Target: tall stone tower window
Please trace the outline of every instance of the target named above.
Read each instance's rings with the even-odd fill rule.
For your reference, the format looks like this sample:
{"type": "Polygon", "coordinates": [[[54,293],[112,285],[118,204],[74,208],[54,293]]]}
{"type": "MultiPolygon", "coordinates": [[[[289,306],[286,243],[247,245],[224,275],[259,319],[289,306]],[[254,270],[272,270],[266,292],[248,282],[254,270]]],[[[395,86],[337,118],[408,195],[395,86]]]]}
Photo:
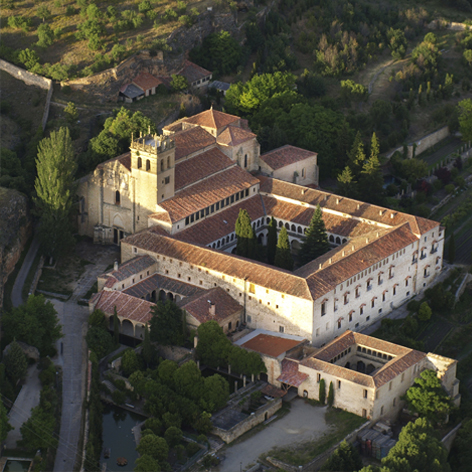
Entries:
{"type": "Polygon", "coordinates": [[[150,161],[148,158],[146,161],[146,171],[150,171],[151,167],[150,161]]]}
{"type": "Polygon", "coordinates": [[[140,157],[138,157],[137,164],[138,169],[142,167],[142,158],[140,157]]]}
{"type": "Polygon", "coordinates": [[[170,157],[167,157],[167,169],[171,168],[170,167],[170,157]]]}
{"type": "Polygon", "coordinates": [[[244,157],[244,168],[247,168],[248,161],[248,157],[246,153],[244,157]]]}
{"type": "Polygon", "coordinates": [[[163,158],[160,162],[160,169],[162,173],[164,170],[164,161],[163,158]]]}
{"type": "Polygon", "coordinates": [[[120,205],[121,202],[121,198],[120,193],[117,189],[115,196],[115,203],[116,205],[120,205]]]}

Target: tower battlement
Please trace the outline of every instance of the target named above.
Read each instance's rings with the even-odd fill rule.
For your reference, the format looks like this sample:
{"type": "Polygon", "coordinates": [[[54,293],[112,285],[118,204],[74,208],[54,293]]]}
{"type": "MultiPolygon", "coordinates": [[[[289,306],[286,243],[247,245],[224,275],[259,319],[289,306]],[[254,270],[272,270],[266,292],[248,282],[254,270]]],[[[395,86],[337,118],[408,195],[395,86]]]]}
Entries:
{"type": "Polygon", "coordinates": [[[135,139],[132,134],[131,141],[130,150],[136,152],[138,151],[147,153],[153,155],[157,155],[164,152],[169,150],[175,147],[175,140],[172,136],[168,136],[153,134],[155,135],[150,134],[144,135],[140,132],[140,137],[135,139]]]}

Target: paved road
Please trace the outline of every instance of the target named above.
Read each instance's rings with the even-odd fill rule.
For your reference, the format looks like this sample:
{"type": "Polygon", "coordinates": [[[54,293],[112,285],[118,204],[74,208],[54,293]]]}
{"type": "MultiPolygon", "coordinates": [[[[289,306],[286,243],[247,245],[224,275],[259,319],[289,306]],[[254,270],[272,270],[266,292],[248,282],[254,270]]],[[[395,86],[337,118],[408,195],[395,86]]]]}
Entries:
{"type": "Polygon", "coordinates": [[[77,450],[81,431],[82,407],[85,392],[86,362],[86,349],[85,336],[87,328],[88,308],[77,305],[77,300],[83,297],[96,280],[98,275],[104,272],[105,268],[117,258],[116,248],[100,248],[100,252],[94,260],[94,265],[87,265],[84,273],[78,281],[71,299],[67,302],[53,301],[61,322],[64,336],[58,343],[59,358],[55,361],[63,366],[63,397],[60,436],[59,444],[56,455],[54,472],[73,472],[77,457],[83,453],[77,450]],[[63,351],[61,356],[61,343],[63,347],[63,351]]]}
{"type": "Polygon", "coordinates": [[[328,431],[329,427],[325,421],[326,407],[314,407],[300,398],[296,398],[291,403],[291,408],[289,413],[279,420],[274,421],[261,431],[247,439],[235,445],[222,450],[221,454],[225,456],[225,460],[214,470],[221,472],[237,472],[245,469],[251,464],[255,464],[260,455],[268,452],[274,447],[285,447],[292,444],[314,440],[328,431]]]}
{"type": "Polygon", "coordinates": [[[9,432],[6,441],[6,447],[9,449],[14,449],[17,447],[16,442],[21,439],[21,434],[20,429],[22,425],[30,416],[30,410],[39,404],[41,386],[38,375],[39,373],[36,363],[28,368],[25,384],[23,386],[9,414],[9,422],[14,429],[9,432]]]}
{"type": "Polygon", "coordinates": [[[39,247],[39,240],[35,235],[34,238],[15,281],[12,291],[11,296],[12,303],[14,307],[18,307],[20,305],[24,302],[22,296],[22,291],[25,281],[35,257],[39,247]]]}

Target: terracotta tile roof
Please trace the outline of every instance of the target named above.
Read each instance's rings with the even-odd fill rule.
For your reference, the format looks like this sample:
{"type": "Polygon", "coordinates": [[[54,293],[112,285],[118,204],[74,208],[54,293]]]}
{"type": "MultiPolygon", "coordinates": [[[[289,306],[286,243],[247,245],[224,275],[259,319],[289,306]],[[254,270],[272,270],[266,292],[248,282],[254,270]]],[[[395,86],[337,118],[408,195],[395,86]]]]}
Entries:
{"type": "Polygon", "coordinates": [[[242,169],[238,166],[233,166],[202,181],[180,191],[173,197],[160,203],[160,207],[169,213],[170,218],[174,222],[179,221],[194,213],[235,194],[240,191],[247,189],[258,183],[258,180],[250,174],[242,169]]]}
{"type": "MultiPolygon", "coordinates": [[[[167,223],[171,225],[172,223],[172,221],[169,216],[167,212],[162,212],[158,213],[155,213],[147,217],[150,219],[157,221],[161,221],[167,223]]],[[[162,234],[169,234],[163,230],[162,234]]]]}
{"type": "Polygon", "coordinates": [[[201,292],[191,297],[183,299],[178,305],[202,324],[210,320],[214,320],[220,323],[243,310],[243,306],[241,305],[224,290],[220,286],[212,289],[201,292]],[[210,305],[209,300],[214,305],[215,315],[210,315],[210,305]]]}
{"type": "Polygon", "coordinates": [[[189,263],[204,269],[217,270],[226,275],[241,279],[247,279],[248,283],[253,283],[257,285],[283,293],[308,300],[313,300],[305,280],[289,271],[275,268],[271,266],[209,248],[205,248],[174,239],[168,236],[163,236],[154,232],[154,226],[148,229],[127,237],[121,241],[122,246],[128,244],[153,253],[189,263]]]}
{"type": "Polygon", "coordinates": [[[297,362],[288,359],[284,359],[281,364],[282,364],[282,371],[280,376],[276,380],[285,384],[298,388],[309,376],[309,375],[305,373],[299,372],[299,366],[297,362]]]}
{"type": "MultiPolygon", "coordinates": [[[[293,222],[294,224],[298,224],[308,226],[315,210],[313,207],[308,207],[284,201],[268,195],[263,195],[263,201],[267,214],[275,218],[293,222]]],[[[325,224],[327,232],[351,238],[372,231],[378,227],[371,224],[348,218],[344,218],[340,216],[325,212],[323,215],[323,220],[325,224]]]]}
{"type": "Polygon", "coordinates": [[[268,384],[260,391],[265,395],[267,395],[274,398],[280,398],[286,395],[288,393],[287,392],[283,390],[269,384],[268,384]]]}
{"type": "Polygon", "coordinates": [[[186,123],[195,124],[193,125],[201,126],[218,130],[230,124],[234,124],[238,125],[240,122],[240,118],[236,116],[228,114],[212,109],[210,109],[188,118],[183,119],[186,123]]]}
{"type": "Polygon", "coordinates": [[[215,147],[189,159],[179,161],[175,166],[175,191],[180,190],[198,181],[224,169],[234,166],[236,164],[221,151],[215,147]]]}
{"type": "Polygon", "coordinates": [[[134,78],[132,82],[143,90],[146,91],[156,87],[162,83],[162,81],[157,78],[149,73],[147,72],[141,72],[139,75],[134,78]]]}
{"type": "Polygon", "coordinates": [[[241,345],[241,347],[252,350],[271,357],[278,357],[297,346],[304,343],[304,341],[290,339],[264,334],[260,334],[241,345]]]}
{"type": "Polygon", "coordinates": [[[175,141],[175,157],[176,161],[195,152],[203,149],[216,143],[215,138],[210,133],[199,127],[195,127],[177,133],[174,135],[175,141]]]}
{"type": "Polygon", "coordinates": [[[138,256],[124,263],[119,266],[118,270],[113,270],[106,273],[101,277],[107,277],[105,276],[113,277],[117,281],[121,281],[126,279],[150,267],[157,262],[151,257],[146,255],[144,256],[138,256]]]}
{"type": "Polygon", "coordinates": [[[274,170],[281,168],[286,166],[306,159],[318,155],[316,153],[303,149],[289,145],[286,145],[261,155],[260,157],[268,166],[274,170]]]}
{"type": "Polygon", "coordinates": [[[105,168],[107,163],[108,164],[112,162],[117,161],[122,165],[128,170],[130,171],[131,169],[131,154],[132,153],[128,152],[116,157],[108,160],[101,163],[97,166],[97,169],[105,168]]]}
{"type": "Polygon", "coordinates": [[[438,222],[433,221],[359,201],[340,196],[319,190],[309,188],[272,178],[261,176],[257,176],[261,182],[260,189],[261,193],[266,193],[280,196],[314,205],[320,204],[321,208],[325,208],[356,217],[369,220],[391,227],[398,226],[407,222],[410,224],[412,232],[419,235],[439,226],[438,222]]]}
{"type": "Polygon", "coordinates": [[[183,76],[188,80],[190,84],[193,82],[197,81],[212,75],[213,73],[196,64],[188,60],[185,60],[183,69],[178,73],[183,76]]]}
{"type": "Polygon", "coordinates": [[[239,202],[228,208],[202,220],[198,223],[176,234],[174,238],[191,243],[205,245],[209,244],[234,232],[235,224],[239,214],[239,209],[246,209],[252,221],[265,215],[264,209],[260,195],[256,195],[239,202]]]}
{"type": "Polygon", "coordinates": [[[156,290],[158,291],[162,289],[185,297],[189,297],[203,292],[203,290],[190,284],[157,274],[155,274],[124,290],[123,293],[139,298],[144,297],[156,290]]]}
{"type": "Polygon", "coordinates": [[[375,386],[378,388],[394,379],[409,368],[416,364],[426,357],[426,354],[422,352],[414,350],[410,350],[407,354],[398,357],[388,362],[378,371],[373,375],[375,386]]]}
{"type": "Polygon", "coordinates": [[[254,133],[251,132],[236,126],[229,125],[226,129],[219,134],[217,138],[217,143],[221,145],[230,146],[235,146],[247,141],[248,141],[257,137],[254,133]]]}
{"type": "Polygon", "coordinates": [[[98,294],[95,309],[99,309],[108,315],[113,315],[115,306],[119,317],[133,321],[145,324],[149,322],[152,316],[151,309],[155,304],[131,296],[119,291],[103,291],[98,294]]]}
{"type": "Polygon", "coordinates": [[[417,241],[417,237],[412,234],[408,224],[404,224],[398,228],[381,230],[358,237],[332,250],[295,271],[296,275],[306,278],[314,299],[318,298],[334,289],[339,284],[362,271],[383,260],[392,254],[417,241]]]}

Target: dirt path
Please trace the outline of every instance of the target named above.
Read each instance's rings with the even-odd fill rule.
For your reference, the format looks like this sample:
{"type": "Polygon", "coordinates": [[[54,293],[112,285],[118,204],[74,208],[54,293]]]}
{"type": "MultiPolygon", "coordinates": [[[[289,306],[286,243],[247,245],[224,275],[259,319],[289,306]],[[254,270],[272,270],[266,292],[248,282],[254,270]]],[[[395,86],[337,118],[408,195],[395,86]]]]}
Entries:
{"type": "Polygon", "coordinates": [[[372,94],[373,88],[374,85],[378,78],[380,74],[382,74],[385,70],[396,62],[395,60],[391,60],[384,66],[377,70],[372,78],[369,83],[368,87],[368,91],[369,95],[372,94]]]}

